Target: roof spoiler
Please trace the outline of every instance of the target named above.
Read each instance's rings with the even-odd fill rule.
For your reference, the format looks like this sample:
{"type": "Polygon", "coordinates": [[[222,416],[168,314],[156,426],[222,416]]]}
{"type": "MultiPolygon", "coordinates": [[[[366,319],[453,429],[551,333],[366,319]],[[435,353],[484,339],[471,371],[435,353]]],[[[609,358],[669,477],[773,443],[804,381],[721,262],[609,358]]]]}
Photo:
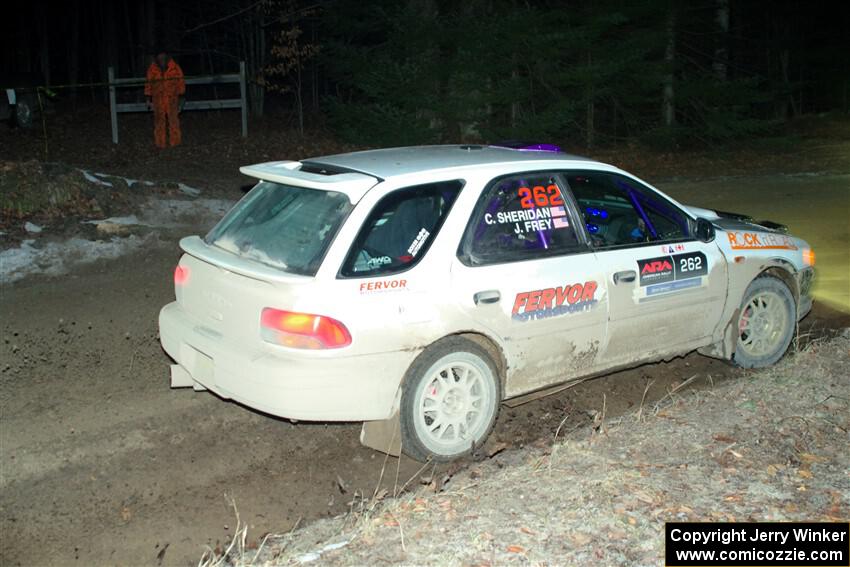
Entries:
{"type": "Polygon", "coordinates": [[[353,172],[336,173],[331,175],[301,171],[302,163],[297,161],[276,161],[240,167],[240,172],[248,176],[262,180],[320,190],[341,192],[347,196],[352,204],[356,204],[365,194],[369,190],[379,182],[377,178],[363,173],[353,172]]]}

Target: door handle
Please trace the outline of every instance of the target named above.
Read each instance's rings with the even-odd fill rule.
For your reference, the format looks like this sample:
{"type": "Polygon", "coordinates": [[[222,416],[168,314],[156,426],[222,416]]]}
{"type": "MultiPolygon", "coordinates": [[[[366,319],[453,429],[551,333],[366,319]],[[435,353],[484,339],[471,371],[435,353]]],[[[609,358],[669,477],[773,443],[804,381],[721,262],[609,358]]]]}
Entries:
{"type": "Polygon", "coordinates": [[[615,284],[619,284],[621,282],[634,282],[636,278],[636,272],[633,270],[626,270],[624,271],[616,272],[613,276],[613,280],[615,284]]]}
{"type": "Polygon", "coordinates": [[[481,291],[474,294],[473,298],[476,305],[485,304],[492,304],[498,302],[500,299],[500,292],[497,290],[487,290],[485,291],[481,291]]]}

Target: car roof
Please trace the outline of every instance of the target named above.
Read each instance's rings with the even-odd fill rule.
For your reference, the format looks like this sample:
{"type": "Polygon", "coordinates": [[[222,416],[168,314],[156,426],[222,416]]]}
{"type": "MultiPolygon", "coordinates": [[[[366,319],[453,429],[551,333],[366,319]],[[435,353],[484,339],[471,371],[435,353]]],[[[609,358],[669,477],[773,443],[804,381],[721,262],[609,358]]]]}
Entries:
{"type": "Polygon", "coordinates": [[[324,166],[341,171],[348,171],[364,173],[382,179],[422,172],[463,167],[537,161],[578,161],[586,163],[598,163],[588,158],[552,151],[510,149],[503,147],[480,145],[433,145],[369,150],[311,158],[301,162],[306,166],[324,166]]]}

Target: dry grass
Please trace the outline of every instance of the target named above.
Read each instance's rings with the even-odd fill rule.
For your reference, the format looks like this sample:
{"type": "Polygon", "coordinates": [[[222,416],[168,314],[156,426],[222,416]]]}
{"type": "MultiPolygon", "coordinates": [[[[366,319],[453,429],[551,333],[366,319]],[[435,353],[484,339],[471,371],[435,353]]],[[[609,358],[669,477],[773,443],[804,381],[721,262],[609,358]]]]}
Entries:
{"type": "Polygon", "coordinates": [[[200,565],[295,565],[315,562],[328,565],[420,564],[425,565],[552,564],[604,564],[659,565],[663,558],[663,522],[670,520],[709,521],[846,520],[850,515],[850,458],[846,452],[850,428],[850,329],[830,340],[813,342],[771,370],[741,373],[740,379],[698,391],[688,391],[686,380],[652,408],[642,406],[613,422],[605,422],[603,403],[593,425],[557,434],[552,446],[503,453],[456,474],[439,492],[425,488],[394,498],[355,498],[347,516],[315,522],[307,527],[250,544],[238,529],[228,552],[207,555],[200,565]]]}

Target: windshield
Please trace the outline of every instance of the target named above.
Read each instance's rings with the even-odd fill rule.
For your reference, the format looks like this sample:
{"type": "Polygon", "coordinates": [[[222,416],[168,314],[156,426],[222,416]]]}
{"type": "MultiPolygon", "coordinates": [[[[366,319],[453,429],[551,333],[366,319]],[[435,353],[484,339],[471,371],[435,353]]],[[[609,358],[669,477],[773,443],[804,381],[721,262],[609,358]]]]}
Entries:
{"type": "Polygon", "coordinates": [[[314,275],[335,235],[352,208],[346,195],[340,193],[285,185],[263,181],[253,188],[218,224],[205,238],[205,242],[246,258],[292,273],[304,275],[314,275]]]}

